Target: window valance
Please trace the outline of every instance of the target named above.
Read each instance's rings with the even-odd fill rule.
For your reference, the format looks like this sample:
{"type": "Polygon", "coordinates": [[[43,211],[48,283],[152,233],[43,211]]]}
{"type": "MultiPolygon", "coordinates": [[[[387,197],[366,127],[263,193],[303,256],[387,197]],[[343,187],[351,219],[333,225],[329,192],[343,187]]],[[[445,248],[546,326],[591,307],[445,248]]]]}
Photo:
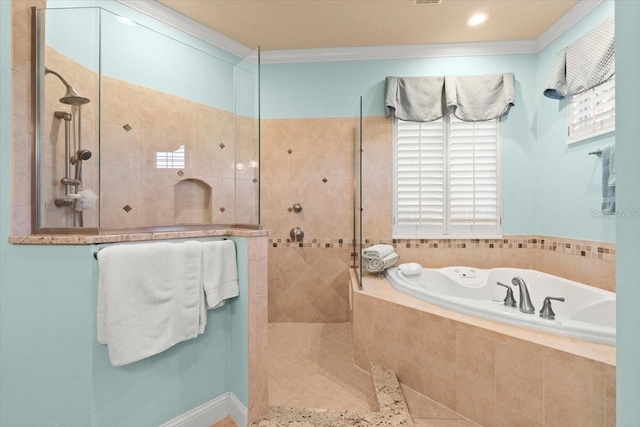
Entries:
{"type": "Polygon", "coordinates": [[[544,95],[553,99],[561,99],[567,96],[578,94],[594,87],[611,79],[615,73],[615,51],[614,18],[612,15],[572,44],[564,48],[557,53],[544,90],[544,95]]]}
{"type": "Polygon", "coordinates": [[[514,104],[515,78],[513,72],[495,75],[463,76],[390,77],[386,77],[385,106],[387,116],[394,115],[401,120],[419,122],[426,122],[436,120],[444,116],[448,108],[453,108],[454,115],[462,121],[481,121],[494,119],[508,113],[510,109],[514,104]]]}

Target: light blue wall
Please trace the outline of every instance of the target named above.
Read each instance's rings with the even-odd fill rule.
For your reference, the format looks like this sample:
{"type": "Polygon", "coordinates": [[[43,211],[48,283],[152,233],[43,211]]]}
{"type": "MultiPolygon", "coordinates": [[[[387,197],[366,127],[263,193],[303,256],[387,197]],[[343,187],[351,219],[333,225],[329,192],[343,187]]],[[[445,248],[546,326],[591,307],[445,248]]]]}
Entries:
{"type": "Polygon", "coordinates": [[[238,74],[235,66],[244,60],[112,0],[87,0],[83,1],[51,0],[47,3],[46,20],[46,40],[47,44],[91,70],[105,75],[221,109],[254,118],[256,99],[251,88],[257,80],[257,70],[246,69],[238,74]],[[136,24],[128,25],[119,20],[121,16],[133,20],[136,24]]]}
{"type": "Polygon", "coordinates": [[[593,150],[613,143],[613,136],[603,136],[570,146],[566,146],[566,102],[558,102],[542,96],[543,87],[553,58],[558,50],[575,40],[613,13],[613,2],[608,0],[537,55],[515,55],[383,60],[280,64],[266,64],[262,66],[262,118],[269,119],[285,118],[354,117],[358,115],[359,96],[363,95],[363,115],[368,116],[384,116],[383,102],[384,80],[388,75],[406,76],[460,74],[489,74],[514,71],[516,78],[516,105],[503,121],[503,234],[539,234],[590,240],[615,242],[615,220],[599,218],[601,199],[601,179],[600,158],[586,154],[593,150]]]}
{"type": "Polygon", "coordinates": [[[614,14],[614,2],[606,1],[558,38],[538,54],[536,90],[538,139],[537,173],[537,230],[539,234],[609,242],[615,242],[615,218],[600,216],[602,199],[601,192],[601,158],[587,153],[615,144],[614,134],[603,135],[570,145],[566,145],[567,125],[567,100],[560,101],[547,98],[542,94],[549,71],[552,67],[556,52],[575,41],[609,16],[614,14]]]}
{"type": "Polygon", "coordinates": [[[16,427],[43,425],[58,425],[66,427],[152,427],[163,423],[229,391],[233,392],[243,404],[248,405],[247,312],[247,243],[245,238],[233,238],[237,246],[241,296],[221,308],[209,312],[205,333],[197,338],[179,344],[160,354],[123,367],[113,367],[108,360],[107,348],[96,341],[97,262],[92,257],[94,246],[24,246],[7,244],[7,234],[2,235],[2,270],[0,318],[2,327],[0,352],[1,394],[0,425],[16,427]]]}
{"type": "Polygon", "coordinates": [[[617,77],[616,98],[617,110],[616,125],[617,145],[616,149],[617,159],[617,208],[619,213],[626,213],[617,218],[617,261],[616,265],[617,289],[617,410],[617,423],[619,427],[637,426],[640,419],[640,312],[640,213],[640,141],[640,110],[637,103],[640,98],[640,33],[638,27],[640,20],[640,1],[616,1],[616,69],[617,77]]]}
{"type": "Polygon", "coordinates": [[[384,116],[383,99],[385,77],[390,75],[403,76],[461,74],[491,74],[514,72],[516,77],[516,104],[502,124],[503,140],[503,233],[508,234],[530,234],[534,232],[536,206],[533,197],[535,193],[535,157],[536,153],[535,98],[535,55],[504,55],[500,56],[489,56],[358,61],[262,65],[262,119],[288,118],[339,117],[356,117],[359,113],[359,97],[363,95],[363,110],[365,116],[384,116]]]}

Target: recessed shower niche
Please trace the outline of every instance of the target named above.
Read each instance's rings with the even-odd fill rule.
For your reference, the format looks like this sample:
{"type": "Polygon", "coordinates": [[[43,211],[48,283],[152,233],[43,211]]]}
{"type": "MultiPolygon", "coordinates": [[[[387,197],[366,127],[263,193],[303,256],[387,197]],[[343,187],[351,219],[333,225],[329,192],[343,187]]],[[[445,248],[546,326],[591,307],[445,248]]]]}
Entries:
{"type": "Polygon", "coordinates": [[[211,206],[212,188],[205,182],[195,179],[188,179],[178,182],[174,187],[174,208],[175,222],[183,224],[203,224],[212,223],[212,211],[211,206]]]}
{"type": "Polygon", "coordinates": [[[37,26],[35,67],[36,92],[35,233],[98,233],[124,229],[211,227],[218,225],[259,226],[259,164],[258,56],[255,52],[245,58],[236,57],[166,25],[157,23],[151,28],[102,8],[34,9],[37,26]]]}

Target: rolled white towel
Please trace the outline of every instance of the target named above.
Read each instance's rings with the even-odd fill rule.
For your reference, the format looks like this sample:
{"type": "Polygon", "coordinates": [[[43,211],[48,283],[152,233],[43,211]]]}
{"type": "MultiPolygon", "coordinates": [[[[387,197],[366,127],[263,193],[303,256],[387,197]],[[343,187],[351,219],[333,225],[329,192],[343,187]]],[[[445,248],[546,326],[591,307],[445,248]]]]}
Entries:
{"type": "Polygon", "coordinates": [[[385,257],[394,252],[393,246],[389,245],[382,244],[379,244],[363,249],[362,254],[363,258],[374,259],[381,259],[385,257]]]}
{"type": "Polygon", "coordinates": [[[383,258],[379,259],[370,259],[366,261],[365,269],[370,272],[380,272],[384,270],[393,266],[398,259],[398,254],[392,252],[383,258]]]}
{"type": "Polygon", "coordinates": [[[412,276],[419,275],[421,274],[423,269],[421,265],[417,263],[403,263],[398,266],[398,269],[406,276],[412,276]]]}

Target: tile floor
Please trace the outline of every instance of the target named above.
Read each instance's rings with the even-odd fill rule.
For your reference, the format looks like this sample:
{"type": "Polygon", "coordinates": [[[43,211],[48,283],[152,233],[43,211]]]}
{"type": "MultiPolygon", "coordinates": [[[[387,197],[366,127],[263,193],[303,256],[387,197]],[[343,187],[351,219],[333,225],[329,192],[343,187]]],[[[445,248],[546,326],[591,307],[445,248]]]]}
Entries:
{"type": "MultiPolygon", "coordinates": [[[[342,410],[366,410],[373,411],[377,409],[372,380],[370,374],[354,367],[349,323],[270,323],[269,328],[269,402],[271,406],[289,406],[319,408],[342,410]]],[[[478,425],[407,387],[402,386],[403,393],[415,427],[478,427],[478,425]]]]}
{"type": "MultiPolygon", "coordinates": [[[[269,400],[270,406],[286,406],[350,410],[376,411],[377,407],[371,375],[354,366],[349,323],[270,323],[269,328],[269,400]]],[[[429,399],[407,387],[401,387],[415,427],[480,427],[475,423],[471,422],[453,411],[429,399]]],[[[232,419],[228,417],[210,427],[237,427],[232,419]]]]}

